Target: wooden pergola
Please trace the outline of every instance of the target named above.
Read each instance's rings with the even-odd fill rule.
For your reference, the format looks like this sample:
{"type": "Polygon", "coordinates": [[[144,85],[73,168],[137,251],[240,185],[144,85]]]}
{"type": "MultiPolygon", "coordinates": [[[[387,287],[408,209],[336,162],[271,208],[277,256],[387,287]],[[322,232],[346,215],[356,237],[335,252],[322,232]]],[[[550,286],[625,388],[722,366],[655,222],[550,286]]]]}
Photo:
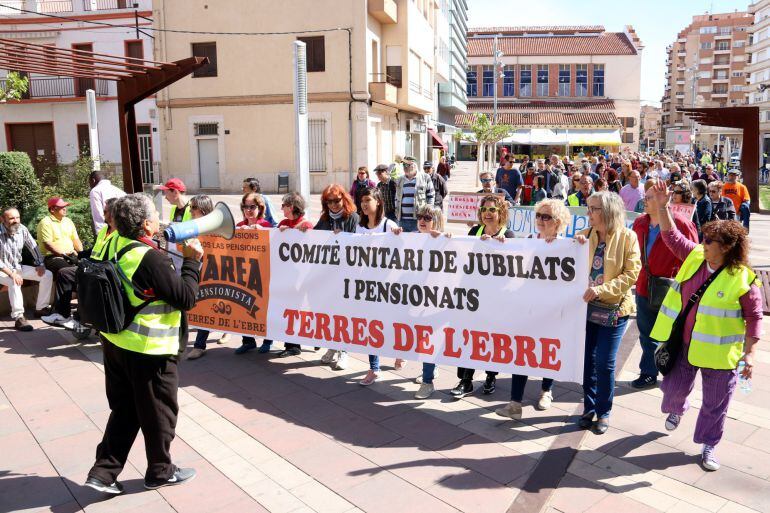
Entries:
{"type": "Polygon", "coordinates": [[[760,162],[759,143],[759,107],[722,107],[720,108],[676,108],[677,112],[682,112],[696,122],[702,125],[735,128],[742,129],[743,133],[741,155],[741,171],[744,178],[744,184],[747,188],[751,197],[750,206],[750,211],[756,213],[760,212],[759,193],[759,182],[758,184],[760,162]]]}
{"type": "Polygon", "coordinates": [[[135,110],[136,104],[208,63],[208,59],[204,57],[192,57],[169,63],[141,59],[30,43],[24,41],[0,38],[0,69],[83,80],[87,86],[90,81],[101,80],[116,82],[119,114],[119,128],[124,189],[130,193],[143,191],[135,110]]]}

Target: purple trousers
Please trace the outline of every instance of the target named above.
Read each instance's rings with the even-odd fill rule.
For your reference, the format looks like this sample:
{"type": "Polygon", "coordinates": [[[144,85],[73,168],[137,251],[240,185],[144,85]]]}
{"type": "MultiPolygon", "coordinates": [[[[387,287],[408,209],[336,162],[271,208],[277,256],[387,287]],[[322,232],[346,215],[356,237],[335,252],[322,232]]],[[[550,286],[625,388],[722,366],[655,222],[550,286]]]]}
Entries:
{"type": "Polygon", "coordinates": [[[700,369],[702,380],[703,401],[697,421],[693,441],[698,444],[717,445],[721,439],[724,429],[724,425],[729,404],[738,380],[737,370],[719,370],[700,368],[692,366],[687,359],[688,344],[683,349],[675,366],[663,379],[661,386],[663,397],[661,408],[663,413],[672,413],[683,415],[689,407],[688,397],[693,389],[697,373],[700,369]]]}

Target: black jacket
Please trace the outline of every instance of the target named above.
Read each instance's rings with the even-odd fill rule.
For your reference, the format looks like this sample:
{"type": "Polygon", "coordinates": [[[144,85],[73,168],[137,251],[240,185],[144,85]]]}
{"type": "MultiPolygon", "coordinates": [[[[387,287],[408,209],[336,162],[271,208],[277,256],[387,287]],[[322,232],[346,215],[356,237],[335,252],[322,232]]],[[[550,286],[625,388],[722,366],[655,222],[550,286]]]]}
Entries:
{"type": "Polygon", "coordinates": [[[183,314],[181,319],[179,349],[180,354],[186,348],[188,328],[186,312],[195,306],[200,277],[201,263],[193,259],[185,258],[181,271],[181,276],[177,274],[171,259],[164,253],[158,250],[152,249],[146,253],[132,277],[132,281],[137,288],[167,303],[174,308],[181,310],[183,314]]]}
{"type": "Polygon", "coordinates": [[[320,219],[314,227],[315,230],[323,230],[332,231],[338,229],[344,232],[352,233],[356,233],[356,227],[359,223],[359,215],[355,212],[346,218],[340,218],[339,220],[335,220],[330,217],[320,219]]]}
{"type": "Polygon", "coordinates": [[[434,200],[434,205],[441,209],[443,206],[443,200],[448,194],[448,189],[446,184],[446,180],[440,175],[434,172],[430,176],[433,183],[435,193],[434,200]]]}

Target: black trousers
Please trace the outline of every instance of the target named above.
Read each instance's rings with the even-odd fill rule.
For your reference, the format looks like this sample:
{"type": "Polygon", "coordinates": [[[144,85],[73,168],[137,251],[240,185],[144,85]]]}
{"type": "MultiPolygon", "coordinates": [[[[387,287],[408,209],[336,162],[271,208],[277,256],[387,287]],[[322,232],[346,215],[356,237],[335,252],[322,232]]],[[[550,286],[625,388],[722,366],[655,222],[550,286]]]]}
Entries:
{"type": "Polygon", "coordinates": [[[88,475],[108,484],[115,482],[126,463],[128,455],[140,428],[144,436],[146,457],[148,464],[145,476],[146,481],[163,481],[169,479],[174,471],[170,453],[170,445],[174,437],[178,412],[177,393],[178,387],[177,356],[163,356],[147,355],[122,349],[102,338],[107,397],[111,411],[102,441],[97,447],[95,463],[88,475]]]}
{"type": "MultiPolygon", "coordinates": [[[[466,368],[458,367],[457,372],[457,376],[460,380],[467,381],[472,381],[475,373],[475,369],[470,369],[466,368]]],[[[497,376],[498,372],[486,371],[487,376],[497,376]]]]}
{"type": "Polygon", "coordinates": [[[73,265],[70,261],[64,258],[49,255],[45,257],[44,262],[45,268],[52,272],[54,278],[56,293],[56,297],[53,310],[66,318],[71,317],[71,307],[72,293],[75,288],[75,279],[77,267],[73,265]]]}

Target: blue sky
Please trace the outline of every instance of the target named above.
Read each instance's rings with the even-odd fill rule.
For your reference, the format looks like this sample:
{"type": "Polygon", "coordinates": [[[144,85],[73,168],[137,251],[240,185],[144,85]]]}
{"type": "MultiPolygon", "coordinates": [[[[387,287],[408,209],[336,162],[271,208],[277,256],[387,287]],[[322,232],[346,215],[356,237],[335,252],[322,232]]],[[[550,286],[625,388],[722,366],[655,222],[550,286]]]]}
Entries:
{"type": "Polygon", "coordinates": [[[713,9],[714,13],[732,12],[747,9],[750,0],[650,0],[640,1],[606,0],[537,0],[530,2],[523,0],[468,0],[469,10],[469,27],[485,26],[536,25],[603,25],[607,31],[622,31],[625,25],[632,25],[645,46],[642,56],[641,98],[643,103],[658,105],[664,89],[665,47],[674,41],[677,33],[689,24],[693,15],[702,14],[713,9]]]}

